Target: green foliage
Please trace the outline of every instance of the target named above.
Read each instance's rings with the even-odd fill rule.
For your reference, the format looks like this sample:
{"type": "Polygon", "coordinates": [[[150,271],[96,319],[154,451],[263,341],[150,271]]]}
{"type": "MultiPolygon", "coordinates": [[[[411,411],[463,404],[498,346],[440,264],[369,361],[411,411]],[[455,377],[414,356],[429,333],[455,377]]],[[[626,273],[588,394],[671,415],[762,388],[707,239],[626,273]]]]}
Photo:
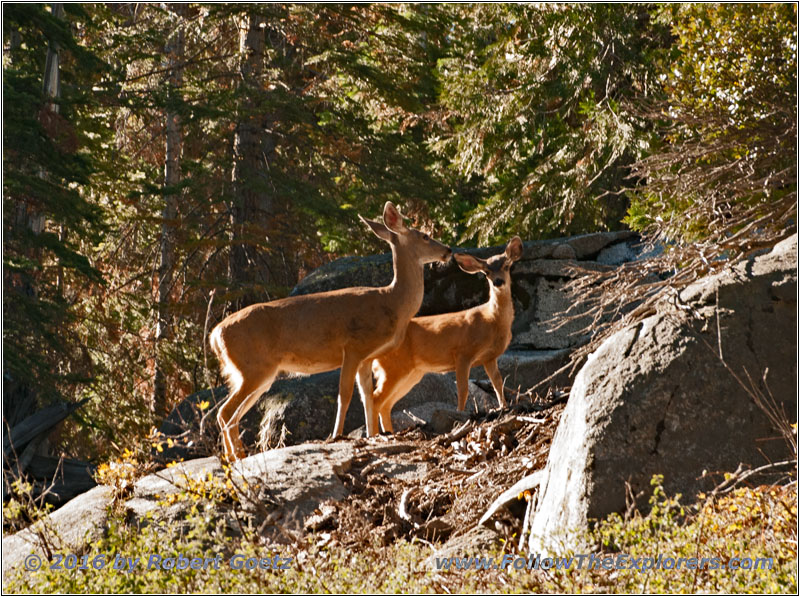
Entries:
{"type": "Polygon", "coordinates": [[[795,525],[797,520],[796,489],[778,487],[740,488],[731,495],[714,498],[701,495],[698,503],[688,508],[682,507],[679,502],[680,496],[668,497],[661,486],[662,478],[656,475],[652,482],[654,491],[650,501],[651,511],[645,516],[638,514],[627,520],[615,514],[598,525],[593,534],[602,550],[627,554],[632,558],[666,557],[707,560],[708,568],[703,570],[680,570],[626,571],[615,581],[615,590],[622,592],[650,592],[657,593],[692,592],[771,593],[793,591],[797,584],[795,564],[797,558],[795,525]],[[748,569],[746,564],[736,570],[726,568],[733,558],[748,558],[755,561],[761,558],[772,558],[773,568],[748,569]]]}
{"type": "MultiPolygon", "coordinates": [[[[75,319],[74,297],[102,280],[99,271],[91,264],[84,246],[102,239],[104,213],[81,191],[91,184],[95,170],[87,133],[79,126],[80,112],[93,102],[82,85],[90,86],[99,79],[98,62],[95,56],[77,43],[66,22],[51,15],[41,4],[13,4],[4,9],[3,144],[3,264],[4,268],[3,325],[4,374],[28,395],[43,403],[57,396],[70,394],[76,383],[88,380],[92,369],[73,327],[75,319]],[[61,93],[58,99],[43,96],[44,65],[49,43],[57,43],[61,49],[61,93]]],[[[84,12],[73,6],[67,12],[67,18],[79,18],[84,12]]],[[[8,396],[14,402],[20,395],[8,396]]]]}
{"type": "Polygon", "coordinates": [[[434,65],[442,50],[447,28],[441,9],[435,6],[376,5],[371,6],[305,5],[294,7],[292,15],[303,28],[296,33],[306,57],[305,67],[313,73],[315,118],[313,155],[305,163],[319,166],[318,180],[320,201],[316,206],[304,205],[315,217],[314,223],[323,236],[326,248],[349,252],[375,248],[371,236],[364,232],[355,214],[375,215],[381,213],[384,201],[395,201],[406,214],[427,222],[433,210],[441,209],[449,199],[448,186],[426,144],[426,124],[422,114],[436,101],[434,65]]]}
{"type": "Polygon", "coordinates": [[[15,532],[30,526],[47,517],[53,508],[52,504],[45,503],[33,493],[33,484],[21,478],[17,478],[6,484],[7,497],[3,503],[3,524],[5,529],[15,532]]]}
{"type": "Polygon", "coordinates": [[[659,77],[668,98],[653,107],[650,117],[663,130],[662,141],[652,156],[637,165],[636,172],[647,184],[632,196],[627,222],[633,229],[659,232],[665,239],[692,242],[717,235],[728,236],[755,220],[770,214],[766,227],[780,229],[787,225],[787,209],[796,199],[796,161],[797,47],[796,6],[791,4],[688,4],[662,6],[659,20],[670,24],[676,40],[671,60],[659,77]]]}
{"type": "MultiPolygon", "coordinates": [[[[400,542],[388,547],[375,546],[357,552],[346,546],[326,547],[324,537],[310,537],[294,545],[264,545],[249,526],[238,527],[243,533],[231,535],[220,513],[242,505],[226,496],[231,490],[216,484],[196,484],[169,502],[190,504],[183,524],[164,525],[150,518],[143,526],[126,524],[119,515],[112,516],[107,535],[90,547],[87,570],[41,570],[35,573],[19,573],[4,580],[6,592],[205,593],[243,592],[344,593],[457,593],[541,593],[545,592],[688,593],[772,593],[796,591],[797,521],[796,487],[743,489],[721,498],[703,498],[694,507],[684,508],[663,492],[659,478],[655,478],[650,514],[625,520],[615,514],[599,524],[588,539],[600,547],[594,552],[602,558],[624,554],[632,558],[717,558],[721,565],[701,569],[606,570],[601,567],[540,570],[435,570],[432,545],[400,542]],[[149,556],[154,553],[166,558],[220,557],[221,566],[201,570],[146,570],[149,556]],[[234,553],[246,558],[293,558],[287,570],[233,569],[229,564],[234,553]],[[773,569],[726,569],[732,557],[773,558],[773,569]],[[114,571],[110,564],[116,555],[141,559],[137,571],[130,573],[114,571]],[[105,553],[107,565],[103,570],[91,569],[91,559],[105,553]]],[[[505,550],[494,549],[480,555],[501,563],[505,550]]]]}
{"type": "Polygon", "coordinates": [[[447,157],[452,167],[480,189],[477,202],[467,220],[464,237],[483,243],[500,241],[513,231],[536,239],[605,228],[618,228],[626,203],[620,194],[627,167],[648,149],[648,130],[627,106],[634,100],[648,96],[653,91],[657,60],[670,41],[665,27],[653,22],[649,5],[601,4],[565,5],[496,5],[453,6],[455,32],[451,55],[439,62],[442,108],[447,111],[450,128],[431,141],[434,148],[447,157]]]}

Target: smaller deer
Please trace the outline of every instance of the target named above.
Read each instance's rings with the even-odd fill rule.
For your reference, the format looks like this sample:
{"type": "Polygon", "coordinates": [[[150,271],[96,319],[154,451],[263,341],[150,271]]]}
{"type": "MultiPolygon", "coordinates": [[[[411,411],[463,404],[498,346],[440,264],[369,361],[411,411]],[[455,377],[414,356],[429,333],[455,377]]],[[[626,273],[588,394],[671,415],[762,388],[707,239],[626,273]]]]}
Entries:
{"type": "Polygon", "coordinates": [[[489,377],[501,406],[505,406],[503,383],[496,360],[507,348],[511,339],[511,329],[514,313],[511,291],[510,268],[522,255],[522,241],[516,236],[508,242],[504,253],[484,260],[462,253],[453,255],[461,269],[468,273],[484,273],[490,283],[490,298],[485,304],[459,312],[413,318],[408,326],[404,340],[399,346],[375,359],[372,365],[377,384],[373,397],[373,429],[377,430],[378,415],[384,432],[393,432],[391,420],[391,408],[429,372],[443,373],[452,371],[456,372],[459,411],[465,409],[468,392],[468,377],[471,367],[481,364],[489,377]]]}

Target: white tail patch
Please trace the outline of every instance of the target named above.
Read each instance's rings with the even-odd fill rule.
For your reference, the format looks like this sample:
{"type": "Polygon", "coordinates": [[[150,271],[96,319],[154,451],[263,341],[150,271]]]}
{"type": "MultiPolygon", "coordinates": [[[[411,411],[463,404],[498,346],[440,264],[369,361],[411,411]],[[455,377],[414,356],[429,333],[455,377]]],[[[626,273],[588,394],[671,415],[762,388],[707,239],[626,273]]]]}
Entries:
{"type": "Polygon", "coordinates": [[[226,383],[229,394],[238,391],[241,387],[243,380],[242,374],[232,363],[226,351],[221,338],[221,329],[219,325],[213,329],[209,337],[210,346],[216,355],[221,365],[221,373],[226,383]]]}

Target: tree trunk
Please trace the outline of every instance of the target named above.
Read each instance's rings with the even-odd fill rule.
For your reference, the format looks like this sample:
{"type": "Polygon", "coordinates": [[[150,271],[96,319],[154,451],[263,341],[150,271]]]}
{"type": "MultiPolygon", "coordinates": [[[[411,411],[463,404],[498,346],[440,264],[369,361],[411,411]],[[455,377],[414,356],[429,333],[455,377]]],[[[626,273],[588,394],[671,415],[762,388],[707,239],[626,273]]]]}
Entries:
{"type": "MultiPolygon", "coordinates": [[[[50,98],[59,99],[60,93],[59,46],[57,41],[51,39],[48,43],[48,48],[43,76],[43,95],[50,98]]],[[[44,229],[45,220],[43,215],[33,210],[27,202],[22,202],[20,206],[20,211],[17,219],[35,234],[40,234],[44,229]]],[[[49,118],[47,112],[59,114],[59,106],[57,102],[47,103],[41,116],[44,120],[49,118]]],[[[51,8],[52,15],[58,19],[64,18],[63,3],[54,3],[51,8]]],[[[40,170],[39,176],[45,179],[46,173],[40,170]]]]}
{"type": "Polygon", "coordinates": [[[240,111],[234,137],[232,182],[233,196],[230,214],[231,240],[228,268],[229,291],[228,310],[234,311],[253,303],[270,299],[268,286],[275,283],[276,273],[272,258],[271,247],[265,246],[265,239],[269,240],[274,214],[274,194],[269,168],[275,144],[267,131],[269,127],[269,117],[263,108],[264,90],[263,80],[266,20],[263,16],[249,12],[240,20],[240,111]]]}
{"type": "MultiPolygon", "coordinates": [[[[165,374],[164,352],[165,346],[172,338],[172,318],[170,300],[175,262],[176,229],[177,207],[179,195],[175,188],[181,181],[182,128],[179,115],[172,106],[166,109],[166,140],[164,184],[165,190],[161,218],[162,222],[158,276],[158,289],[157,322],[155,342],[155,371],[152,403],[155,415],[166,416],[168,412],[168,405],[165,374]]],[[[177,26],[167,42],[166,48],[168,81],[171,98],[177,102],[183,83],[184,38],[183,21],[186,6],[182,4],[172,4],[168,10],[174,15],[177,26]]]]}
{"type": "MultiPolygon", "coordinates": [[[[56,98],[60,98],[60,81],[59,58],[59,44],[55,41],[50,39],[46,61],[43,88],[44,95],[49,97],[56,98]]],[[[55,3],[52,7],[52,13],[55,18],[62,19],[64,15],[63,3],[55,3]]],[[[59,110],[58,104],[52,103],[47,106],[52,111],[58,114],[59,110]]]]}
{"type": "MultiPolygon", "coordinates": [[[[59,58],[59,47],[57,42],[51,40],[48,47],[43,85],[44,96],[57,99],[61,96],[59,58]]],[[[62,296],[64,283],[63,268],[59,263],[57,270],[56,288],[58,295],[62,296]]],[[[52,6],[52,15],[59,19],[64,18],[63,3],[57,3],[52,6]]],[[[44,228],[44,220],[43,216],[38,216],[32,228],[36,233],[40,233],[44,228]]],[[[60,113],[60,107],[57,102],[47,104],[46,109],[55,114],[60,113]]],[[[66,231],[63,223],[59,228],[59,241],[63,243],[66,237],[66,231]]],[[[41,172],[40,176],[44,178],[45,174],[41,172]]]]}

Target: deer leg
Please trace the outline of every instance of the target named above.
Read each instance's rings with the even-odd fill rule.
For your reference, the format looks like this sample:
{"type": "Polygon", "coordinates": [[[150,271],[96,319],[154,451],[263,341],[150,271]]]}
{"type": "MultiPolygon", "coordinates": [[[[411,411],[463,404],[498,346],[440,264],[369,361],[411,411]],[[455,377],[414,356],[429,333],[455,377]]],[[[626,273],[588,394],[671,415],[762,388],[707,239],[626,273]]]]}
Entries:
{"type": "Polygon", "coordinates": [[[239,459],[242,455],[237,452],[237,447],[231,439],[230,428],[230,422],[238,406],[241,399],[240,397],[243,384],[240,384],[238,388],[231,392],[220,407],[217,413],[217,421],[221,432],[223,452],[223,458],[229,462],[239,459]]]}
{"type": "Polygon", "coordinates": [[[487,362],[483,365],[495,391],[500,406],[503,407],[507,406],[504,396],[504,386],[502,377],[499,371],[496,358],[487,362]]]}
{"type": "Polygon", "coordinates": [[[386,432],[386,427],[380,425],[380,421],[379,417],[380,413],[380,405],[383,404],[378,402],[377,397],[375,393],[373,393],[372,420],[373,429],[376,435],[380,433],[381,429],[386,432]]]}
{"type": "Polygon", "coordinates": [[[262,385],[253,392],[251,392],[239,406],[234,413],[231,432],[233,437],[237,443],[244,457],[246,453],[239,434],[239,423],[244,416],[255,404],[262,395],[269,390],[277,372],[273,372],[262,385]]]}
{"type": "Polygon", "coordinates": [[[469,372],[472,364],[467,360],[463,360],[457,363],[456,370],[457,391],[458,397],[458,411],[464,411],[468,394],[468,388],[469,372]]]}
{"type": "Polygon", "coordinates": [[[379,416],[383,431],[391,433],[391,421],[387,422],[383,414],[383,408],[386,403],[387,399],[390,399],[400,375],[394,371],[393,365],[383,360],[376,359],[373,363],[375,374],[378,381],[378,385],[373,394],[373,423],[376,433],[378,430],[378,420],[379,416]]]}
{"type": "Polygon", "coordinates": [[[258,389],[258,385],[242,381],[238,388],[231,393],[222,405],[217,413],[217,421],[222,437],[223,457],[230,462],[237,460],[246,456],[244,445],[239,437],[239,420],[248,409],[241,409],[248,401],[249,396],[258,389]]]}
{"type": "Polygon", "coordinates": [[[384,432],[389,433],[393,433],[393,429],[391,419],[391,410],[397,399],[396,397],[401,389],[398,385],[402,378],[386,378],[382,386],[380,395],[376,396],[374,408],[376,423],[379,416],[381,426],[384,432]]]}
{"type": "Polygon", "coordinates": [[[356,374],[361,361],[345,354],[343,360],[340,375],[339,388],[339,392],[337,404],[337,414],[333,433],[330,439],[334,439],[342,435],[344,425],[344,421],[352,396],[356,374]]]}
{"type": "Polygon", "coordinates": [[[220,427],[223,440],[224,459],[232,462],[246,456],[246,452],[239,436],[239,421],[252,406],[261,393],[269,389],[276,372],[272,372],[264,381],[263,377],[260,384],[254,384],[243,381],[239,388],[232,392],[220,408],[217,414],[217,420],[220,427]]]}
{"type": "Polygon", "coordinates": [[[380,426],[384,433],[388,433],[392,434],[394,433],[392,424],[391,419],[391,406],[383,411],[378,412],[376,409],[376,417],[379,417],[380,421],[380,426]]]}
{"type": "Polygon", "coordinates": [[[384,408],[388,403],[388,410],[391,410],[391,399],[397,384],[398,376],[391,375],[389,371],[384,368],[382,376],[379,376],[380,381],[378,387],[373,395],[373,423],[377,432],[378,417],[380,417],[381,426],[384,432],[392,433],[391,421],[384,415],[384,408]]]}
{"type": "Polygon", "coordinates": [[[357,381],[363,404],[365,416],[365,421],[368,437],[374,436],[377,432],[377,412],[374,407],[373,392],[372,359],[367,359],[360,364],[357,373],[357,381]]]}
{"type": "Polygon", "coordinates": [[[389,433],[393,433],[393,428],[391,420],[391,412],[395,404],[401,400],[420,380],[424,374],[413,374],[404,376],[395,381],[383,399],[379,408],[380,418],[383,429],[389,433]]]}

